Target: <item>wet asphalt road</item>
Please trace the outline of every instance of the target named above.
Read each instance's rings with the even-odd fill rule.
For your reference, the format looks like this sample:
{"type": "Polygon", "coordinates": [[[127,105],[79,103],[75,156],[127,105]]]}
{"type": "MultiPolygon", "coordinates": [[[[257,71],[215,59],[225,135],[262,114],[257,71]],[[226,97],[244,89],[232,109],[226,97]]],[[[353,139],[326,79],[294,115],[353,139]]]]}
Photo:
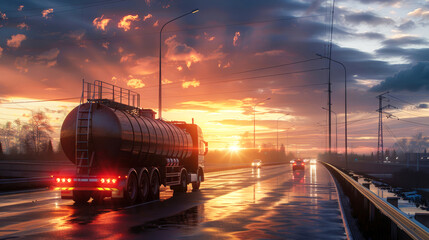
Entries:
{"type": "Polygon", "coordinates": [[[168,189],[163,189],[160,201],[131,206],[118,205],[107,198],[102,205],[89,204],[82,206],[74,206],[72,200],[61,200],[58,192],[43,191],[0,196],[0,239],[13,239],[17,238],[34,239],[185,239],[342,239],[346,238],[334,184],[327,170],[321,165],[307,165],[304,171],[292,171],[291,166],[287,165],[266,166],[261,169],[254,170],[250,168],[207,173],[205,181],[198,192],[189,191],[185,194],[175,195],[168,189]]]}

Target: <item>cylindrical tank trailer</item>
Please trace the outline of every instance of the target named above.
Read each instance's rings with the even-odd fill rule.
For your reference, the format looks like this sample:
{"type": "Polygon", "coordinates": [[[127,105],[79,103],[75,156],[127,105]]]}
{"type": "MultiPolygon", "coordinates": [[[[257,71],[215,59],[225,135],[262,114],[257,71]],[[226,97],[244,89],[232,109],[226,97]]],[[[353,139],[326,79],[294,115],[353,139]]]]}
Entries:
{"type": "MultiPolygon", "coordinates": [[[[173,158],[184,159],[191,156],[193,148],[193,141],[190,133],[170,123],[160,120],[154,119],[146,115],[138,115],[108,107],[102,104],[93,104],[92,109],[91,133],[92,143],[91,148],[95,155],[95,163],[94,167],[102,169],[116,167],[141,166],[145,165],[145,161],[155,158],[173,158]]],[[[76,147],[80,147],[76,142],[76,132],[80,130],[76,126],[78,106],[68,114],[63,123],[61,131],[61,143],[65,154],[72,162],[76,164],[76,147]]],[[[80,106],[80,110],[88,110],[90,103],[86,103],[80,106]]]]}
{"type": "Polygon", "coordinates": [[[77,203],[85,203],[91,198],[97,202],[102,201],[106,196],[115,199],[124,199],[130,204],[159,198],[160,185],[170,186],[174,191],[186,192],[188,183],[192,183],[193,190],[198,190],[204,179],[204,157],[208,150],[202,134],[201,128],[194,123],[190,124],[183,122],[169,122],[159,119],[155,119],[155,112],[150,109],[140,109],[138,100],[134,106],[135,99],[139,100],[141,96],[130,90],[121,88],[98,80],[94,84],[83,82],[82,98],[87,91],[87,102],[81,104],[70,112],[65,119],[62,126],[60,140],[66,157],[76,165],[76,172],[53,176],[54,190],[61,190],[61,197],[73,199],[77,203]],[[106,98],[105,90],[110,91],[111,98],[106,98]]]}

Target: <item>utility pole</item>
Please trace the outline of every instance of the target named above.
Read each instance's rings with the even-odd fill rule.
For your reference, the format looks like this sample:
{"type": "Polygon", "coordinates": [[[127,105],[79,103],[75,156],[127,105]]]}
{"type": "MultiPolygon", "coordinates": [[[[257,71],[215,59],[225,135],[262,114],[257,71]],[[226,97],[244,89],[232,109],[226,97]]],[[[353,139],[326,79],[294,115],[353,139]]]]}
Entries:
{"type": "Polygon", "coordinates": [[[332,129],[331,122],[331,110],[332,112],[331,105],[332,107],[331,98],[331,92],[332,94],[331,87],[331,67],[332,47],[333,27],[334,16],[335,0],[333,0],[332,4],[332,8],[330,32],[329,52],[329,58],[328,77],[328,101],[329,121],[329,148],[328,157],[330,160],[331,156],[331,133],[332,129]]]}
{"type": "Polygon", "coordinates": [[[381,94],[376,97],[379,101],[379,108],[376,110],[379,114],[378,133],[378,138],[377,155],[377,159],[380,163],[384,161],[384,149],[383,130],[383,113],[387,114],[388,118],[393,116],[392,114],[382,111],[385,109],[392,108],[396,108],[396,107],[389,104],[385,106],[383,106],[383,100],[385,99],[389,100],[385,95],[389,93],[390,92],[386,92],[381,94]]]}

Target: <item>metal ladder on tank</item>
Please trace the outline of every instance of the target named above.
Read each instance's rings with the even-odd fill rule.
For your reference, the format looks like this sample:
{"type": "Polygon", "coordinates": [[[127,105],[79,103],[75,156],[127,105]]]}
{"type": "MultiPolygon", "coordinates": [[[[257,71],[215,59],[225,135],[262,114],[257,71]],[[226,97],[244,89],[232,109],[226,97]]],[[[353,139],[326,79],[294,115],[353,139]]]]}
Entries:
{"type": "Polygon", "coordinates": [[[91,157],[89,156],[90,152],[90,136],[92,124],[92,107],[93,103],[91,101],[88,109],[82,109],[82,105],[84,97],[82,92],[82,97],[77,111],[76,128],[76,133],[75,156],[75,163],[77,164],[76,173],[77,176],[89,176],[91,168],[93,163],[94,154],[92,151],[91,157]]]}

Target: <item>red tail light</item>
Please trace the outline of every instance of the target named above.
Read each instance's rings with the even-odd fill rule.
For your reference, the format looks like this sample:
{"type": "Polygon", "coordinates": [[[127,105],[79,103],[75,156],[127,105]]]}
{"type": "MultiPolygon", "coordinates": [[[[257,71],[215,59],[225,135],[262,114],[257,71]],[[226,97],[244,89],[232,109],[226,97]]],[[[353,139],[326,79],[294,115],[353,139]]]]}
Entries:
{"type": "Polygon", "coordinates": [[[72,179],[70,178],[68,178],[67,181],[69,183],[71,183],[72,179]]]}
{"type": "Polygon", "coordinates": [[[101,178],[100,181],[101,183],[105,183],[105,179],[103,178],[101,178]]]}
{"type": "Polygon", "coordinates": [[[60,178],[56,178],[56,182],[58,183],[62,180],[60,178]]]}
{"type": "Polygon", "coordinates": [[[61,182],[65,183],[66,179],[64,177],[63,179],[62,177],[61,182]]]}
{"type": "Polygon", "coordinates": [[[112,183],[115,184],[117,180],[116,179],[112,179],[112,183]]]}
{"type": "Polygon", "coordinates": [[[296,166],[296,163],[293,163],[294,166],[296,166]]]}

